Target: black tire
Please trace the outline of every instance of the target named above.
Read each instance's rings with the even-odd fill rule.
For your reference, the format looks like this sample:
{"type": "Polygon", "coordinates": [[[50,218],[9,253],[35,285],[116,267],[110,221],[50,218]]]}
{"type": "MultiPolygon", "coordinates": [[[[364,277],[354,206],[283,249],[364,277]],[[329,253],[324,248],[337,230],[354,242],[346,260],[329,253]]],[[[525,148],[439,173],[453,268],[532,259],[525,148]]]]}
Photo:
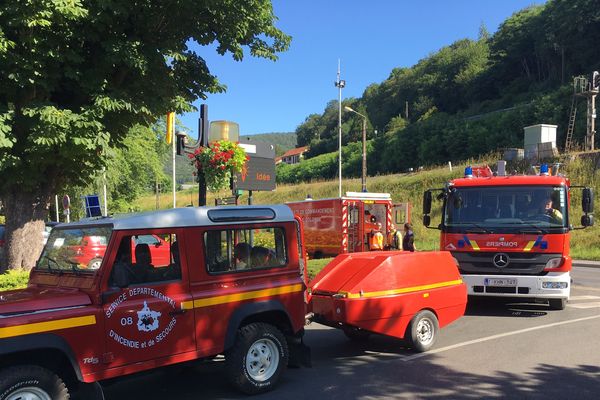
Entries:
{"type": "Polygon", "coordinates": [[[43,400],[45,398],[53,400],[66,400],[70,399],[70,395],[66,386],[62,379],[46,368],[32,365],[23,365],[11,367],[4,369],[0,372],[0,400],[4,400],[10,397],[18,398],[18,394],[21,393],[26,399],[28,394],[32,397],[36,395],[43,400]]]}
{"type": "Polygon", "coordinates": [[[555,310],[564,310],[566,307],[567,303],[567,299],[563,298],[559,299],[549,299],[549,303],[550,309],[555,310]]]}
{"type": "Polygon", "coordinates": [[[407,328],[405,338],[408,344],[414,351],[421,352],[427,351],[435,344],[439,330],[439,324],[436,315],[428,310],[422,310],[414,316],[407,328]]]}
{"type": "Polygon", "coordinates": [[[287,366],[289,355],[287,343],[282,333],[274,326],[264,323],[253,323],[242,327],[238,330],[235,344],[226,354],[225,366],[228,379],[239,390],[247,394],[256,394],[266,392],[274,388],[281,374],[287,366]],[[248,360],[248,356],[253,356],[260,358],[254,365],[255,370],[252,369],[253,362],[248,360]],[[247,365],[250,364],[250,371],[247,365]]]}
{"type": "Polygon", "coordinates": [[[358,342],[364,342],[368,341],[369,337],[371,336],[371,332],[363,330],[363,329],[356,327],[346,326],[342,328],[344,333],[350,340],[358,342]]]}

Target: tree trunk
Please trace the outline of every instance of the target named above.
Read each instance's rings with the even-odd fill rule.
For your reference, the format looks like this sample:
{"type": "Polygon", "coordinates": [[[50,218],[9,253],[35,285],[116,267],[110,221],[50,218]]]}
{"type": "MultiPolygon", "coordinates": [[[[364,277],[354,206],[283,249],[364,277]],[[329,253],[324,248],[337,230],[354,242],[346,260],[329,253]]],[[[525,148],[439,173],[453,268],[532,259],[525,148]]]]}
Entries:
{"type": "Polygon", "coordinates": [[[43,233],[50,200],[50,195],[42,196],[38,193],[13,191],[9,194],[4,195],[3,199],[6,215],[5,250],[4,254],[5,260],[0,263],[2,270],[22,268],[28,270],[34,266],[43,248],[43,233]]]}

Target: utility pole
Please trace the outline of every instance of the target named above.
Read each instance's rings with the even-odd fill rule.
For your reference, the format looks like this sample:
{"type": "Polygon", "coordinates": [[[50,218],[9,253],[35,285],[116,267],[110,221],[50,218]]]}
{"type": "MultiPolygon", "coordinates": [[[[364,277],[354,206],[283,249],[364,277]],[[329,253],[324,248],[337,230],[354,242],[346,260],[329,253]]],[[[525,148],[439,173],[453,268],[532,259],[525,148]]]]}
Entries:
{"type": "Polygon", "coordinates": [[[367,124],[366,117],[363,117],[362,138],[362,192],[367,192],[366,182],[367,172],[367,167],[366,144],[366,126],[367,124]]]}
{"type": "MultiPolygon", "coordinates": [[[[208,114],[208,107],[205,103],[200,106],[199,133],[200,146],[204,147],[208,146],[209,127],[208,114]]],[[[200,176],[200,171],[198,171],[199,185],[199,196],[198,198],[200,207],[206,206],[207,200],[207,191],[206,182],[204,176],[200,176]]]]}
{"type": "Polygon", "coordinates": [[[173,208],[177,208],[176,201],[176,143],[175,136],[176,138],[175,134],[171,141],[172,147],[172,183],[173,189],[172,187],[173,197],[173,208]]]}
{"type": "Polygon", "coordinates": [[[106,173],[106,169],[107,168],[103,167],[103,190],[104,210],[104,216],[108,216],[107,197],[107,186],[106,173]]]}
{"type": "Polygon", "coordinates": [[[593,151],[595,147],[595,128],[596,110],[595,103],[596,97],[599,92],[600,86],[600,73],[597,71],[593,71],[589,86],[587,109],[587,130],[585,142],[585,148],[589,151],[593,151]]]}
{"type": "Polygon", "coordinates": [[[338,60],[338,64],[337,79],[335,85],[339,91],[339,99],[338,103],[339,107],[338,114],[338,143],[339,151],[338,162],[339,190],[339,197],[342,198],[342,132],[341,121],[342,99],[342,90],[345,86],[345,81],[340,79],[341,73],[341,63],[339,58],[338,60]]]}

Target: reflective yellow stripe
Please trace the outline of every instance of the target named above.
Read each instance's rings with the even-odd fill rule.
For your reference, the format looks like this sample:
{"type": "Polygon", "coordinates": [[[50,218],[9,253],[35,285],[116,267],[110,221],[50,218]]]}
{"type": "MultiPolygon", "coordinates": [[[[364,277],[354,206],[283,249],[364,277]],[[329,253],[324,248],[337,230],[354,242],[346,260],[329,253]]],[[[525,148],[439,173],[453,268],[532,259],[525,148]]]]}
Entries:
{"type": "Polygon", "coordinates": [[[193,305],[193,300],[189,300],[191,301],[187,301],[181,302],[181,309],[183,310],[187,310],[192,309],[194,304],[193,305]]]}
{"type": "Polygon", "coordinates": [[[303,284],[294,284],[296,285],[291,285],[259,290],[212,297],[183,302],[181,304],[181,308],[184,309],[199,308],[234,302],[284,294],[303,291],[304,289],[303,284]]]}
{"type": "Polygon", "coordinates": [[[535,243],[535,241],[530,241],[523,250],[525,252],[530,252],[533,247],[535,243]]]}
{"type": "Polygon", "coordinates": [[[39,333],[44,332],[64,329],[84,326],[96,324],[96,317],[90,314],[89,316],[85,316],[51,321],[27,324],[8,327],[0,328],[0,338],[5,338],[29,334],[39,333]]]}
{"type": "Polygon", "coordinates": [[[339,294],[345,294],[347,298],[364,298],[379,297],[400,294],[415,292],[425,290],[433,289],[450,286],[458,285],[462,283],[462,278],[457,280],[449,281],[426,285],[416,286],[399,289],[394,289],[392,290],[362,293],[350,293],[342,292],[339,294]]]}
{"type": "Polygon", "coordinates": [[[480,249],[478,245],[474,240],[470,240],[470,242],[472,246],[473,250],[478,251],[480,251],[480,249]]]}

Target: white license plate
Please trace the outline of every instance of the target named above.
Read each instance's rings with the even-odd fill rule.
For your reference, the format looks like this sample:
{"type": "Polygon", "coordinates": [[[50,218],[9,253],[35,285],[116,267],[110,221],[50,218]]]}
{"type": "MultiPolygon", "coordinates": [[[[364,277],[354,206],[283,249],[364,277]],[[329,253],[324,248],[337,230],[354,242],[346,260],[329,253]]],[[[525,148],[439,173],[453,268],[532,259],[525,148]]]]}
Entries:
{"type": "Polygon", "coordinates": [[[517,279],[501,278],[485,278],[484,281],[484,285],[487,286],[517,286],[517,279]]]}

